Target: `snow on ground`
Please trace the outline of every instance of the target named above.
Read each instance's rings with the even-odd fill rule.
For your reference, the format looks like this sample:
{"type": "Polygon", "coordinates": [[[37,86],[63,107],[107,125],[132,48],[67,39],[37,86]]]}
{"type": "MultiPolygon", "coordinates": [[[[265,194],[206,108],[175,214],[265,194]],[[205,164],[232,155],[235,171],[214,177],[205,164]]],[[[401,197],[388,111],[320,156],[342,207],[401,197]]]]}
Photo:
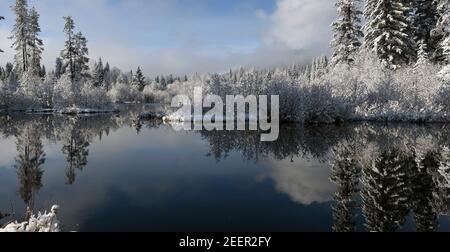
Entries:
{"type": "Polygon", "coordinates": [[[54,205],[51,209],[50,213],[45,212],[43,215],[40,211],[37,215],[32,215],[29,220],[21,223],[13,222],[7,225],[3,228],[0,228],[0,232],[61,232],[60,225],[57,215],[59,209],[59,205],[54,205]]]}

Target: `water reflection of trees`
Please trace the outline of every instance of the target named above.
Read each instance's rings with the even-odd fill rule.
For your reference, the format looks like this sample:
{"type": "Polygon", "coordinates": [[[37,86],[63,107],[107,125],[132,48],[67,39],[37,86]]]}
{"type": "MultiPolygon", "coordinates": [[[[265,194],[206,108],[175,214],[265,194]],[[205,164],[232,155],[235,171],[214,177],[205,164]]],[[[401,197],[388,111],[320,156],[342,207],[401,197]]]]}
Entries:
{"type": "MultiPolygon", "coordinates": [[[[240,153],[245,159],[256,161],[267,159],[296,161],[298,157],[314,159],[330,165],[331,171],[330,179],[336,186],[332,207],[334,223],[332,229],[338,232],[358,231],[357,219],[359,214],[363,217],[365,231],[397,231],[403,227],[410,215],[418,231],[437,231],[439,227],[438,217],[450,214],[450,129],[443,125],[403,125],[351,124],[341,126],[314,126],[282,125],[279,138],[276,142],[260,142],[260,132],[244,131],[203,131],[199,133],[209,146],[209,154],[219,162],[234,152],[240,153]]],[[[42,177],[44,172],[45,154],[43,148],[43,140],[62,143],[61,151],[66,160],[66,180],[68,184],[76,183],[76,177],[88,164],[91,144],[97,139],[101,139],[112,131],[125,127],[132,127],[139,133],[143,127],[156,128],[162,126],[160,121],[143,121],[139,119],[139,111],[128,111],[118,115],[78,116],[74,117],[51,115],[16,115],[0,116],[0,134],[6,137],[16,137],[17,153],[15,166],[20,184],[20,195],[26,204],[32,208],[34,196],[42,186],[42,177]]]]}
{"type": "Polygon", "coordinates": [[[292,160],[296,157],[311,158],[330,164],[332,174],[330,179],[336,186],[333,207],[333,231],[344,232],[357,230],[356,220],[360,211],[364,220],[364,228],[368,231],[400,231],[411,215],[418,231],[437,231],[439,227],[438,218],[450,214],[450,141],[449,136],[450,130],[444,125],[407,125],[357,124],[343,126],[305,126],[285,125],[281,127],[279,140],[272,142],[260,142],[260,132],[224,131],[201,132],[202,137],[210,144],[210,153],[218,162],[226,158],[232,152],[239,152],[245,159],[257,161],[266,157],[279,160],[292,160]]]}
{"type": "MultiPolygon", "coordinates": [[[[27,125],[18,132],[16,144],[18,154],[15,160],[15,164],[14,166],[17,172],[20,185],[19,193],[22,199],[31,211],[34,207],[34,203],[35,195],[42,186],[43,166],[45,162],[45,158],[46,154],[44,153],[39,128],[35,128],[27,125]]],[[[27,210],[27,214],[31,213],[27,210]]]]}
{"type": "Polygon", "coordinates": [[[113,131],[123,127],[131,126],[131,121],[134,120],[139,112],[131,113],[127,112],[118,115],[107,114],[103,115],[87,116],[37,115],[20,114],[0,115],[0,136],[7,138],[12,137],[16,138],[17,157],[15,159],[15,166],[20,184],[19,193],[22,199],[31,210],[33,207],[35,194],[39,191],[42,186],[42,178],[44,173],[45,155],[43,141],[46,140],[55,143],[62,143],[61,151],[66,160],[66,178],[67,184],[71,184],[75,183],[77,172],[81,172],[88,163],[89,147],[95,139],[99,139],[113,131]]]}

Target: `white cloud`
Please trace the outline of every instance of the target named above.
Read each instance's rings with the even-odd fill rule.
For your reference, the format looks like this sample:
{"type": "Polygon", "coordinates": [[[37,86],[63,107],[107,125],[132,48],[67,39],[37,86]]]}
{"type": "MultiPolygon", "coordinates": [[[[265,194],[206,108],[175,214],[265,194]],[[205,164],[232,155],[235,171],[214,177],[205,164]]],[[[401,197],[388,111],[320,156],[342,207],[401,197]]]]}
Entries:
{"type": "Polygon", "coordinates": [[[272,44],[280,43],[286,45],[288,48],[311,52],[316,55],[326,53],[329,49],[329,43],[332,36],[331,25],[336,15],[334,5],[334,1],[328,0],[278,0],[276,9],[270,18],[272,23],[268,33],[268,39],[272,44]]]}

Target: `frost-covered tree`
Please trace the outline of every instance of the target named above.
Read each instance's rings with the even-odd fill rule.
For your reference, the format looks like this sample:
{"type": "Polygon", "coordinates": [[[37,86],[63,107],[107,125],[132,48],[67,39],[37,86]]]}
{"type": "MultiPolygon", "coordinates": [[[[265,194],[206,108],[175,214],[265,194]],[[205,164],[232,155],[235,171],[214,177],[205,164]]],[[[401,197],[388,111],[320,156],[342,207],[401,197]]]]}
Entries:
{"type": "Polygon", "coordinates": [[[12,48],[16,51],[15,58],[15,65],[19,75],[28,70],[29,62],[29,54],[28,47],[30,43],[29,38],[29,23],[28,4],[27,0],[16,0],[15,4],[12,8],[16,16],[15,23],[12,32],[12,36],[9,38],[13,40],[12,48]]]}
{"type": "Polygon", "coordinates": [[[111,70],[109,62],[107,62],[103,70],[103,77],[104,87],[108,92],[111,88],[111,85],[113,81],[114,77],[114,73],[111,72],[111,70]]]}
{"type": "Polygon", "coordinates": [[[327,57],[325,56],[321,56],[314,59],[313,60],[311,67],[310,80],[313,81],[318,79],[324,76],[328,71],[328,64],[329,62],[327,57]]]}
{"type": "Polygon", "coordinates": [[[88,53],[89,53],[87,46],[87,40],[80,31],[74,36],[75,53],[74,60],[74,71],[76,78],[79,78],[84,77],[88,75],[87,73],[89,69],[88,63],[89,63],[88,53]]]}
{"type": "Polygon", "coordinates": [[[432,35],[432,31],[436,26],[438,20],[437,9],[437,4],[436,0],[413,0],[412,3],[413,12],[413,16],[414,38],[417,43],[423,43],[426,47],[426,53],[429,54],[435,50],[438,45],[433,41],[432,35]]]}
{"type": "Polygon", "coordinates": [[[42,39],[39,38],[39,34],[41,30],[39,23],[39,15],[34,7],[29,11],[29,20],[28,33],[29,39],[28,43],[30,48],[29,57],[29,65],[31,73],[35,75],[41,75],[41,63],[42,53],[44,49],[42,39]]]}
{"type": "Polygon", "coordinates": [[[133,76],[132,82],[132,86],[141,92],[142,92],[145,87],[145,78],[139,66],[136,72],[133,76]]]}
{"type": "Polygon", "coordinates": [[[58,80],[60,78],[62,74],[64,74],[63,64],[62,59],[58,57],[56,60],[55,65],[55,76],[58,80]]]}
{"type": "Polygon", "coordinates": [[[419,42],[419,44],[417,54],[417,61],[415,65],[415,68],[418,68],[429,65],[430,63],[429,55],[427,51],[428,51],[427,45],[424,40],[423,40],[419,42]]]}
{"type": "Polygon", "coordinates": [[[433,0],[433,4],[434,3],[437,10],[437,22],[434,28],[431,33],[431,44],[433,51],[432,58],[434,62],[439,63],[449,63],[443,51],[443,47],[449,42],[444,42],[450,35],[450,27],[449,29],[450,23],[450,4],[448,0],[433,0]]]}
{"type": "Polygon", "coordinates": [[[101,58],[99,58],[99,61],[95,63],[92,75],[93,81],[95,87],[99,87],[103,86],[104,82],[104,68],[103,63],[101,58]]]}
{"type": "Polygon", "coordinates": [[[64,18],[65,22],[64,30],[66,37],[65,46],[61,53],[61,58],[63,61],[63,71],[69,74],[72,80],[72,81],[77,80],[86,75],[87,70],[89,69],[88,65],[89,59],[87,56],[88,54],[87,41],[81,32],[75,33],[75,25],[73,19],[69,16],[64,18]]]}
{"type": "Polygon", "coordinates": [[[364,30],[365,35],[364,43],[365,47],[374,52],[380,60],[390,68],[395,69],[401,66],[408,64],[415,56],[414,42],[411,36],[411,22],[410,18],[411,10],[411,5],[406,0],[367,0],[364,13],[367,20],[364,30]]]}
{"type": "Polygon", "coordinates": [[[333,23],[334,38],[331,44],[333,48],[332,62],[335,64],[340,63],[353,63],[355,55],[358,51],[361,45],[361,41],[360,40],[363,36],[360,25],[362,12],[358,8],[358,3],[361,0],[340,0],[336,3],[339,19],[333,23]]]}

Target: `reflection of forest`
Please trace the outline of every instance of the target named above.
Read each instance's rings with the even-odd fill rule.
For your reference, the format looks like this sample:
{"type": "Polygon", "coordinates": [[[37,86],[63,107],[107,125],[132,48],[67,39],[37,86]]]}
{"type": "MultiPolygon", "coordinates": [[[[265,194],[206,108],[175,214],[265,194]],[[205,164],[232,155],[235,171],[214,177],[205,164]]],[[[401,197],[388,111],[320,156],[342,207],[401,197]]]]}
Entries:
{"type": "Polygon", "coordinates": [[[338,232],[357,231],[357,214],[360,209],[366,223],[364,226],[367,231],[397,231],[404,225],[408,216],[412,213],[418,231],[438,231],[438,217],[450,214],[450,141],[449,136],[450,130],[444,125],[421,126],[417,125],[398,125],[356,124],[343,126],[305,126],[285,125],[281,127],[279,140],[275,142],[259,142],[258,132],[244,132],[240,131],[228,132],[202,132],[202,136],[210,145],[210,154],[218,161],[227,157],[232,150],[241,153],[246,159],[257,161],[262,158],[289,159],[299,156],[317,159],[331,164],[332,172],[330,180],[338,186],[334,196],[333,211],[334,224],[332,230],[338,232]]]}
{"type": "MultiPolygon", "coordinates": [[[[395,231],[401,229],[409,216],[413,216],[417,231],[437,231],[439,227],[438,217],[450,214],[450,130],[443,125],[404,125],[352,124],[341,126],[330,125],[324,126],[311,126],[285,125],[281,127],[279,139],[275,142],[260,142],[260,132],[238,131],[203,131],[198,133],[209,145],[210,155],[219,162],[233,152],[239,152],[245,159],[257,162],[265,158],[280,160],[295,160],[299,157],[311,158],[331,165],[331,180],[337,187],[334,195],[333,212],[333,231],[344,232],[357,230],[358,213],[361,213],[364,220],[364,226],[367,231],[395,231]]],[[[6,137],[15,137],[17,146],[16,169],[20,184],[20,195],[26,204],[32,209],[35,195],[42,186],[45,158],[43,140],[62,143],[61,152],[66,160],[66,183],[71,184],[76,183],[76,175],[84,169],[88,163],[89,147],[96,138],[100,139],[111,132],[123,127],[133,127],[139,135],[143,127],[156,128],[161,126],[161,122],[139,120],[140,111],[131,110],[117,115],[99,115],[91,117],[78,116],[74,117],[51,115],[18,115],[0,116],[0,134],[6,137]]]]}
{"type": "Polygon", "coordinates": [[[19,194],[26,205],[28,210],[24,219],[28,219],[30,214],[34,207],[35,194],[42,188],[42,180],[46,158],[44,150],[43,140],[45,139],[51,142],[58,142],[62,143],[62,147],[61,151],[66,160],[66,178],[67,184],[71,184],[75,183],[77,171],[82,171],[88,162],[89,147],[95,138],[101,138],[112,130],[116,130],[125,126],[132,126],[131,121],[138,115],[131,113],[117,115],[100,115],[91,117],[87,116],[84,117],[80,116],[73,117],[49,115],[33,115],[17,114],[0,116],[0,135],[4,137],[12,137],[16,138],[16,144],[17,154],[14,167],[16,170],[20,185],[19,190],[19,194]]]}

